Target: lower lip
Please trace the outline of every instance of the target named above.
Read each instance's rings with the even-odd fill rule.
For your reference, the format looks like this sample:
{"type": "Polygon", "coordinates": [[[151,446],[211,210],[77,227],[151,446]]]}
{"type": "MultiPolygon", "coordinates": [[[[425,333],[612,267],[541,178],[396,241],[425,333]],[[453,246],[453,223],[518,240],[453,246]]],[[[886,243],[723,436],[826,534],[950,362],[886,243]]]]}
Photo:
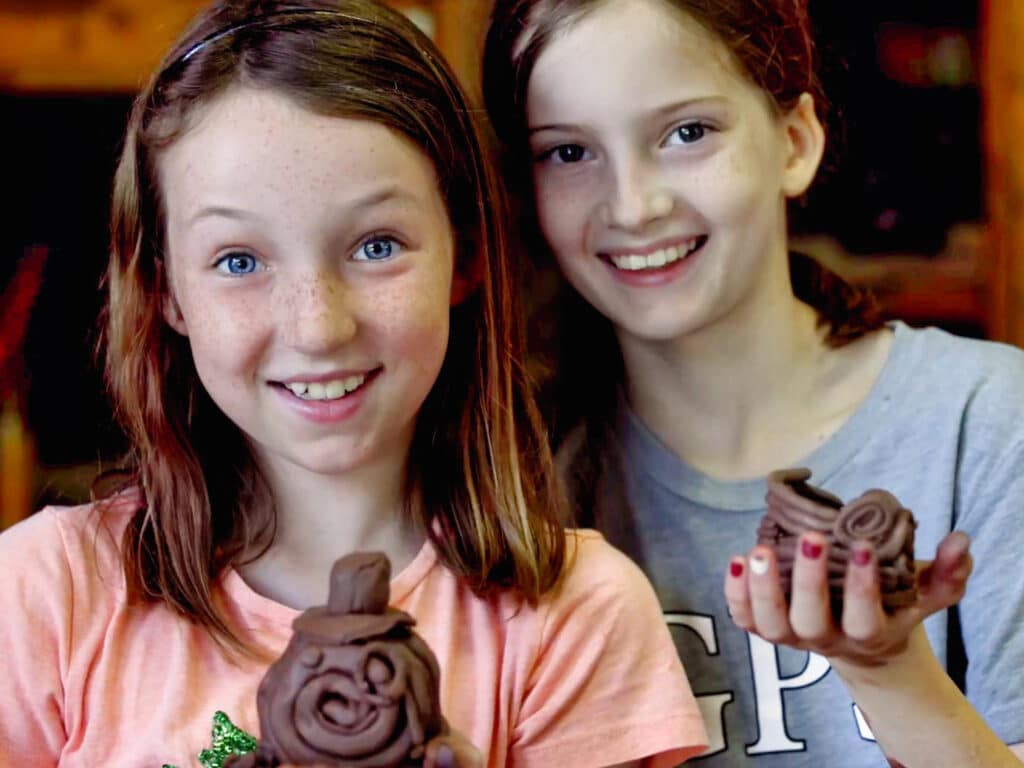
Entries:
{"type": "Polygon", "coordinates": [[[631,286],[648,287],[660,286],[675,281],[688,272],[692,264],[700,255],[707,244],[706,239],[703,244],[683,258],[661,268],[631,271],[619,269],[607,260],[602,259],[615,278],[623,283],[631,286]]]}
{"type": "Polygon", "coordinates": [[[297,396],[284,386],[276,385],[271,385],[282,399],[287,407],[295,413],[308,421],[319,424],[331,424],[345,421],[353,417],[359,409],[365,399],[367,390],[377,378],[379,371],[371,374],[359,388],[344,397],[334,400],[314,400],[304,399],[297,396]]]}

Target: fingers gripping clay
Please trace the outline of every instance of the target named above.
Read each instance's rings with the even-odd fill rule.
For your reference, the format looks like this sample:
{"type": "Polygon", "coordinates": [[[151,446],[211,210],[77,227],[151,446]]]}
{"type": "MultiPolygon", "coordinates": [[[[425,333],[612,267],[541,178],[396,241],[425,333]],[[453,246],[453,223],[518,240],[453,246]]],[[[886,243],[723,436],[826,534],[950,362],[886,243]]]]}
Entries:
{"type": "Polygon", "coordinates": [[[768,476],[767,509],[758,530],[758,544],[771,547],[776,551],[780,576],[787,599],[790,595],[792,571],[800,535],[809,531],[820,532],[829,543],[828,558],[829,585],[833,606],[837,612],[841,609],[844,579],[853,546],[858,540],[872,543],[878,563],[883,606],[890,611],[913,604],[917,600],[914,542],[915,521],[912,514],[891,494],[882,490],[870,490],[847,504],[831,494],[808,483],[811,474],[806,468],[774,471],[768,476]]]}

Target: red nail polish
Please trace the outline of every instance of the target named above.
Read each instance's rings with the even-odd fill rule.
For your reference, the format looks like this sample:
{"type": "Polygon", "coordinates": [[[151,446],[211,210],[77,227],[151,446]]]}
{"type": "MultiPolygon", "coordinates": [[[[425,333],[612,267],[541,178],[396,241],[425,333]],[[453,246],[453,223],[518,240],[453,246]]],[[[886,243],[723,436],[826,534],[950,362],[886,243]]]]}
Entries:
{"type": "Polygon", "coordinates": [[[808,559],[815,560],[821,556],[823,549],[821,545],[804,539],[801,543],[801,551],[804,557],[808,559]]]}
{"type": "Polygon", "coordinates": [[[730,564],[730,573],[732,577],[738,577],[742,575],[744,569],[742,562],[738,561],[732,561],[730,564]]]}
{"type": "Polygon", "coordinates": [[[865,566],[870,563],[872,555],[869,549],[858,548],[853,550],[852,555],[852,560],[855,565],[861,566],[865,566]]]}

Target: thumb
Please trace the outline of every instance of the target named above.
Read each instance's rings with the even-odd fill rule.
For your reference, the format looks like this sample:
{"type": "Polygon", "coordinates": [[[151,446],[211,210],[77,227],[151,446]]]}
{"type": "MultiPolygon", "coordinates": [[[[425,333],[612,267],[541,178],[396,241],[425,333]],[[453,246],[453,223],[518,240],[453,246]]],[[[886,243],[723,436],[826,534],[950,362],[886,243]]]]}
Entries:
{"type": "Polygon", "coordinates": [[[427,746],[424,764],[424,768],[483,768],[484,764],[482,756],[478,750],[466,739],[454,731],[449,732],[430,741],[427,746]]]}
{"type": "Polygon", "coordinates": [[[963,532],[955,531],[946,536],[940,544],[933,561],[923,565],[919,572],[918,583],[922,611],[927,615],[950,607],[958,602],[964,594],[969,577],[973,568],[973,560],[969,551],[969,538],[963,532]]]}

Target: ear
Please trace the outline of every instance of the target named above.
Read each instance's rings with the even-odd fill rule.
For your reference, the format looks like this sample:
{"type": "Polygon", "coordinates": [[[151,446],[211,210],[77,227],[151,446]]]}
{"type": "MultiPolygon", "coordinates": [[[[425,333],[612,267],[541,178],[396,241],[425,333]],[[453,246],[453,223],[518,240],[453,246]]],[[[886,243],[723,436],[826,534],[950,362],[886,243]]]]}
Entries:
{"type": "Polygon", "coordinates": [[[171,328],[183,336],[188,336],[187,326],[180,308],[169,287],[167,285],[162,301],[162,313],[165,320],[171,328]]]}
{"type": "Polygon", "coordinates": [[[788,145],[786,163],[783,174],[783,192],[788,198],[798,197],[807,191],[817,172],[823,156],[825,145],[825,131],[816,113],[814,99],[810,94],[805,93],[800,96],[798,103],[782,119],[788,145]]]}
{"type": "Polygon", "coordinates": [[[454,307],[460,305],[476,291],[482,279],[483,266],[481,257],[476,255],[467,263],[456,263],[452,281],[450,297],[450,306],[454,307]]]}

